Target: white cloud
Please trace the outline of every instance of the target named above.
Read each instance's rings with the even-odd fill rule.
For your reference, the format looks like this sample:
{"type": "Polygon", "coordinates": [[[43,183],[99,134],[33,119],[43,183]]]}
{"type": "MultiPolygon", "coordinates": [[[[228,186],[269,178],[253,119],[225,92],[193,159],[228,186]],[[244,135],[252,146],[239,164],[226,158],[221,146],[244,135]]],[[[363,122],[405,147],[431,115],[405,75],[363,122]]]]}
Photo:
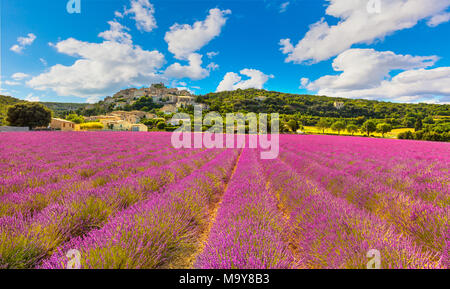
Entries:
{"type": "Polygon", "coordinates": [[[13,45],[10,49],[12,51],[16,53],[21,53],[25,48],[25,47],[30,45],[35,41],[36,37],[37,36],[32,33],[30,33],[25,37],[18,37],[17,40],[18,44],[13,45]]]}
{"type": "Polygon", "coordinates": [[[154,16],[155,10],[153,5],[147,0],[131,0],[130,3],[131,7],[129,9],[125,9],[124,13],[115,12],[115,16],[121,18],[126,15],[135,15],[131,17],[136,21],[136,26],[139,30],[149,32],[156,28],[157,28],[156,20],[154,16]]]}
{"type": "Polygon", "coordinates": [[[286,12],[288,5],[289,7],[290,2],[285,2],[280,5],[280,9],[279,12],[282,13],[286,12]]]}
{"type": "Polygon", "coordinates": [[[219,65],[213,62],[212,62],[207,65],[207,69],[210,71],[214,71],[218,69],[219,67],[219,65]]]}
{"type": "Polygon", "coordinates": [[[211,59],[219,54],[219,52],[217,52],[211,51],[213,52],[209,52],[206,54],[209,59],[211,59]]]}
{"type": "Polygon", "coordinates": [[[330,2],[325,14],[341,19],[336,25],[329,25],[324,19],[310,26],[309,30],[304,37],[294,46],[289,39],[282,39],[280,42],[282,52],[287,55],[286,62],[302,63],[305,62],[319,62],[330,58],[348,49],[354,44],[361,43],[365,43],[369,44],[378,39],[382,39],[393,32],[413,27],[421,20],[431,18],[430,22],[433,25],[437,23],[442,23],[444,16],[440,16],[450,5],[450,0],[397,0],[383,1],[381,7],[381,13],[369,13],[366,0],[326,0],[330,2]]]}
{"type": "Polygon", "coordinates": [[[30,95],[29,93],[25,99],[26,101],[35,102],[39,102],[40,100],[41,99],[37,96],[32,96],[34,95],[30,93],[30,95]]]}
{"type": "Polygon", "coordinates": [[[19,37],[17,40],[21,46],[28,46],[32,44],[35,41],[36,37],[33,33],[29,33],[26,37],[19,37]]]}
{"type": "Polygon", "coordinates": [[[167,68],[165,72],[165,76],[172,78],[179,78],[177,79],[185,78],[189,78],[193,80],[199,80],[205,78],[209,76],[209,70],[205,69],[201,67],[202,63],[202,55],[196,53],[192,53],[192,54],[188,56],[189,65],[184,66],[178,63],[174,63],[167,68]]]}
{"type": "Polygon", "coordinates": [[[21,84],[19,82],[6,80],[4,83],[7,85],[12,86],[16,86],[21,84]]]}
{"type": "Polygon", "coordinates": [[[431,27],[435,27],[443,23],[450,21],[450,13],[443,13],[432,17],[427,23],[427,25],[431,27]]]}
{"type": "Polygon", "coordinates": [[[49,65],[48,64],[47,61],[43,58],[41,58],[39,59],[41,63],[45,66],[49,65]]]}
{"type": "Polygon", "coordinates": [[[165,40],[168,44],[169,51],[174,54],[177,59],[187,59],[192,53],[197,51],[207,44],[214,38],[220,35],[222,27],[224,26],[227,20],[226,15],[231,14],[231,10],[221,10],[216,8],[210,10],[209,14],[205,20],[195,22],[192,26],[188,24],[181,25],[175,23],[165,35],[165,40]]]}
{"type": "Polygon", "coordinates": [[[126,86],[141,86],[156,81],[160,81],[164,78],[157,72],[165,62],[164,55],[157,51],[148,51],[132,44],[131,39],[123,31],[124,27],[111,21],[111,30],[98,34],[106,40],[101,43],[92,43],[80,41],[72,38],[58,42],[54,46],[58,52],[64,54],[78,58],[73,65],[69,66],[58,64],[51,67],[49,71],[32,78],[26,83],[31,87],[38,90],[50,89],[62,96],[75,96],[92,99],[94,97],[109,95],[126,86]]]}
{"type": "Polygon", "coordinates": [[[91,96],[93,97],[89,97],[86,99],[86,103],[92,104],[96,103],[100,101],[100,98],[97,96],[91,96]]]}
{"type": "Polygon", "coordinates": [[[264,85],[269,79],[275,77],[272,75],[267,75],[260,71],[255,69],[242,69],[239,74],[250,77],[246,80],[242,80],[242,77],[236,73],[232,72],[228,72],[218,86],[216,90],[218,92],[225,91],[229,91],[239,89],[246,89],[251,88],[262,89],[264,85]]]}
{"type": "Polygon", "coordinates": [[[29,75],[24,73],[18,72],[19,73],[14,73],[11,77],[12,79],[17,80],[22,80],[26,78],[28,78],[31,76],[29,75]]]}
{"type": "Polygon", "coordinates": [[[130,34],[124,31],[129,30],[129,29],[121,24],[114,20],[115,21],[109,21],[108,23],[110,26],[110,30],[105,31],[100,33],[98,36],[105,39],[106,40],[113,41],[121,43],[123,43],[131,45],[132,43],[132,38],[130,34]]]}
{"type": "Polygon", "coordinates": [[[21,53],[23,49],[24,48],[19,46],[19,45],[16,44],[14,45],[9,49],[12,51],[17,53],[21,53]]]}
{"type": "Polygon", "coordinates": [[[300,82],[301,82],[300,88],[306,88],[309,83],[310,82],[308,78],[301,78],[300,82]]]}
{"type": "Polygon", "coordinates": [[[325,95],[337,97],[375,99],[402,101],[413,102],[427,100],[446,102],[450,100],[450,67],[443,67],[431,69],[425,69],[434,65],[438,59],[435,55],[426,57],[406,55],[398,55],[391,52],[379,52],[372,49],[350,49],[340,54],[333,62],[333,70],[342,72],[337,75],[326,75],[312,82],[305,78],[301,80],[302,85],[312,91],[316,91],[321,95],[325,95]],[[391,71],[403,70],[394,77],[390,76],[391,71]]]}

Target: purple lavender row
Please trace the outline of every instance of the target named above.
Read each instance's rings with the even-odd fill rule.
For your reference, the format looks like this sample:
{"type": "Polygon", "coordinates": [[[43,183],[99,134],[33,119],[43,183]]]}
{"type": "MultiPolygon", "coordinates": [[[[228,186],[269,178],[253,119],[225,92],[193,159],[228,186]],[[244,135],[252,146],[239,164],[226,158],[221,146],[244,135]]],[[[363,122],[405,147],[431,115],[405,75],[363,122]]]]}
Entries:
{"type": "Polygon", "coordinates": [[[325,147],[327,143],[321,138],[311,136],[303,142],[287,142],[284,148],[299,155],[338,171],[344,171],[351,175],[367,179],[388,186],[392,189],[404,192],[414,198],[418,198],[441,207],[449,206],[450,202],[450,176],[447,172],[450,166],[450,145],[444,143],[408,142],[393,140],[369,140],[358,138],[344,138],[326,137],[336,145],[322,149],[315,149],[325,147]]]}
{"type": "MultiPolygon", "coordinates": [[[[373,248],[380,253],[381,268],[444,268],[439,255],[427,252],[421,247],[416,245],[412,239],[397,233],[393,227],[376,216],[354,206],[342,198],[338,198],[314,184],[304,175],[297,174],[288,166],[279,160],[264,161],[264,169],[270,180],[270,189],[279,195],[279,207],[289,216],[290,222],[288,233],[292,250],[299,263],[299,268],[314,268],[318,269],[329,268],[353,268],[366,269],[370,260],[367,255],[373,248]]],[[[369,254],[370,259],[375,257],[369,254]]]]}
{"type": "Polygon", "coordinates": [[[43,262],[41,268],[66,268],[68,259],[65,254],[71,249],[78,249],[81,253],[81,262],[82,268],[154,268],[169,267],[183,257],[187,258],[194,253],[198,245],[198,234],[208,221],[209,206],[223,189],[237,157],[237,152],[233,150],[226,150],[202,168],[179,182],[167,186],[162,194],[154,194],[146,201],[138,203],[110,219],[103,228],[93,231],[86,235],[72,240],[58,249],[51,257],[43,262]]]}
{"type": "MultiPolygon", "coordinates": [[[[442,254],[443,248],[445,241],[445,231],[448,225],[448,206],[444,207],[434,205],[420,199],[416,199],[403,192],[395,190],[372,179],[362,178],[341,170],[331,169],[326,164],[319,164],[312,162],[304,155],[301,157],[292,152],[286,151],[281,152],[281,158],[300,174],[308,176],[322,187],[328,190],[334,195],[342,198],[354,204],[358,207],[375,214],[392,224],[401,232],[414,238],[417,243],[424,246],[429,250],[433,252],[442,254]]],[[[371,173],[376,176],[376,170],[371,173]]],[[[315,146],[316,151],[321,147],[315,146]]],[[[360,169],[365,170],[364,165],[360,169]]],[[[338,162],[338,159],[332,162],[338,162]]]]}
{"type": "Polygon", "coordinates": [[[44,257],[55,248],[74,237],[80,236],[94,229],[102,227],[109,217],[136,203],[149,198],[159,189],[190,174],[196,167],[214,158],[217,153],[204,151],[197,159],[188,158],[166,167],[158,168],[143,173],[140,178],[129,178],[112,182],[105,186],[96,189],[80,190],[47,207],[41,212],[29,220],[20,215],[15,218],[0,218],[0,241],[10,245],[0,247],[0,253],[3,257],[3,262],[12,266],[11,264],[22,264],[15,267],[19,268],[22,266],[27,267],[29,263],[34,264],[44,257]],[[23,230],[18,231],[9,228],[18,223],[22,223],[23,230]],[[15,256],[18,251],[23,255],[15,256]]]}
{"type": "Polygon", "coordinates": [[[120,187],[120,180],[127,178],[133,179],[143,177],[149,171],[158,170],[161,165],[169,167],[171,163],[181,159],[191,157],[196,153],[208,154],[204,152],[183,150],[170,154],[154,158],[151,162],[145,159],[143,161],[131,159],[119,167],[106,168],[101,166],[90,166],[98,173],[90,175],[77,175],[69,179],[64,179],[55,183],[51,183],[44,186],[36,187],[27,187],[16,193],[11,193],[0,196],[0,216],[5,215],[11,215],[20,212],[24,214],[33,215],[48,205],[57,201],[69,194],[74,194],[76,191],[94,189],[102,186],[110,182],[115,182],[114,186],[120,187]]]}
{"type": "Polygon", "coordinates": [[[287,246],[283,239],[284,223],[281,215],[276,206],[276,199],[266,191],[266,180],[256,159],[257,155],[257,150],[244,149],[235,172],[224,196],[214,224],[211,230],[210,235],[203,252],[199,255],[195,264],[195,268],[214,269],[236,269],[292,268],[293,264],[293,259],[287,246]]]}
{"type": "MultiPolygon", "coordinates": [[[[93,175],[103,168],[123,166],[129,162],[144,161],[149,160],[152,156],[163,156],[168,153],[172,153],[176,150],[170,146],[164,147],[158,145],[143,147],[144,151],[135,144],[131,147],[127,147],[128,143],[123,143],[116,146],[111,146],[112,138],[102,138],[103,142],[88,143],[82,148],[77,148],[77,146],[70,143],[73,147],[69,148],[65,145],[63,136],[58,136],[58,145],[53,147],[49,146],[48,142],[54,141],[51,135],[47,135],[36,141],[31,140],[27,147],[23,148],[21,155],[8,154],[9,150],[6,149],[0,153],[0,165],[4,159],[3,163],[9,166],[9,170],[7,172],[0,170],[0,175],[4,176],[0,180],[0,194],[5,194],[9,192],[16,192],[25,188],[36,187],[75,177],[85,177],[93,175]],[[27,168],[23,168],[23,166],[11,166],[10,162],[19,160],[21,164],[26,164],[27,168]],[[75,150],[75,152],[68,155],[64,152],[75,150]],[[33,156],[35,153],[39,156],[38,160],[33,156]],[[97,153],[93,153],[94,148],[100,151],[97,153]],[[150,152],[155,148],[159,148],[158,151],[150,152]],[[39,150],[33,154],[32,150],[39,150]],[[90,154],[85,156],[85,152],[90,154]]],[[[141,142],[146,141],[143,138],[141,142]]]]}

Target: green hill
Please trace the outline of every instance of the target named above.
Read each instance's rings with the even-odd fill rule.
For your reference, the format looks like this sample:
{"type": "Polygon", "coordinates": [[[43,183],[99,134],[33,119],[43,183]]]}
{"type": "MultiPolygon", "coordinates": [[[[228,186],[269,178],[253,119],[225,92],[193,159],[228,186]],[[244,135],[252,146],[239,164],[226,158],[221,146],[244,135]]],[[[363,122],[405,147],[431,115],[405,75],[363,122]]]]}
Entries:
{"type": "Polygon", "coordinates": [[[6,125],[6,118],[7,108],[9,105],[13,105],[17,103],[22,102],[23,101],[9,96],[0,95],[0,125],[6,125]]]}
{"type": "Polygon", "coordinates": [[[85,108],[88,104],[82,103],[67,103],[47,102],[41,102],[42,104],[46,106],[53,111],[55,116],[58,117],[63,117],[68,114],[77,111],[77,110],[85,108]]]}
{"type": "Polygon", "coordinates": [[[305,116],[335,118],[352,118],[361,117],[377,119],[390,118],[404,118],[408,115],[415,115],[420,114],[424,117],[431,116],[450,116],[450,105],[393,103],[358,99],[335,98],[323,96],[290,94],[278,92],[253,89],[239,90],[215,93],[211,93],[197,97],[197,102],[209,104],[211,110],[223,113],[241,111],[245,112],[266,113],[277,113],[289,115],[293,115],[297,114],[305,116]],[[343,102],[343,107],[339,109],[334,106],[334,102],[343,102]]]}
{"type": "Polygon", "coordinates": [[[423,103],[415,104],[386,102],[356,99],[336,98],[322,96],[293,94],[253,89],[239,90],[233,91],[228,91],[197,96],[196,102],[208,104],[209,110],[219,112],[223,115],[231,112],[280,113],[280,132],[295,132],[299,128],[308,127],[325,126],[329,128],[334,124],[339,123],[347,126],[351,125],[361,130],[365,122],[369,121],[378,125],[388,125],[390,129],[401,131],[402,129],[406,129],[404,133],[397,137],[410,139],[440,141],[450,141],[450,105],[427,104],[423,103]]]}

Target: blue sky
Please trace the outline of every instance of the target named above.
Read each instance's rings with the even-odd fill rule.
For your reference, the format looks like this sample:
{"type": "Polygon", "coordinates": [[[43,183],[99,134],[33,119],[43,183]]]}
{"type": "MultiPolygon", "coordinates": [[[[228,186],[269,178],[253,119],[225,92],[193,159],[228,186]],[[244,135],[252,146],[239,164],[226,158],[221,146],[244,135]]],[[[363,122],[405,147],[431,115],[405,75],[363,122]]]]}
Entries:
{"type": "Polygon", "coordinates": [[[139,87],[162,81],[171,87],[184,87],[196,94],[253,87],[292,93],[322,94],[332,96],[406,102],[450,103],[450,8],[450,0],[298,0],[266,1],[262,0],[230,1],[199,0],[195,1],[163,0],[81,0],[81,13],[67,13],[67,0],[1,0],[1,93],[28,100],[68,102],[94,102],[127,87],[139,87]]]}

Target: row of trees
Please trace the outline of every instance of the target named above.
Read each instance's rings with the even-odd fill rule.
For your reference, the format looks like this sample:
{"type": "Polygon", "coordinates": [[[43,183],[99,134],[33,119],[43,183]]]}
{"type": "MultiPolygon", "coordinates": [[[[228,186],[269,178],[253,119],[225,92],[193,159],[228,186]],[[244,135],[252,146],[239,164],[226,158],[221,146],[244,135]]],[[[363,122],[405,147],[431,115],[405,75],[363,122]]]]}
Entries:
{"type": "Polygon", "coordinates": [[[410,131],[403,132],[398,135],[399,140],[400,139],[419,140],[432,141],[436,141],[449,142],[450,140],[450,132],[448,128],[447,127],[446,131],[431,130],[427,127],[424,128],[424,129],[416,131],[414,133],[410,131]]]}
{"type": "Polygon", "coordinates": [[[389,124],[385,123],[377,123],[373,120],[367,120],[359,127],[355,124],[352,123],[347,125],[344,121],[337,121],[331,124],[326,119],[322,118],[317,124],[317,128],[319,128],[324,135],[326,129],[331,128],[332,131],[337,131],[339,135],[342,131],[347,130],[347,132],[353,135],[360,131],[364,133],[369,137],[371,133],[376,132],[381,133],[384,138],[384,135],[392,130],[392,128],[389,124]]]}

